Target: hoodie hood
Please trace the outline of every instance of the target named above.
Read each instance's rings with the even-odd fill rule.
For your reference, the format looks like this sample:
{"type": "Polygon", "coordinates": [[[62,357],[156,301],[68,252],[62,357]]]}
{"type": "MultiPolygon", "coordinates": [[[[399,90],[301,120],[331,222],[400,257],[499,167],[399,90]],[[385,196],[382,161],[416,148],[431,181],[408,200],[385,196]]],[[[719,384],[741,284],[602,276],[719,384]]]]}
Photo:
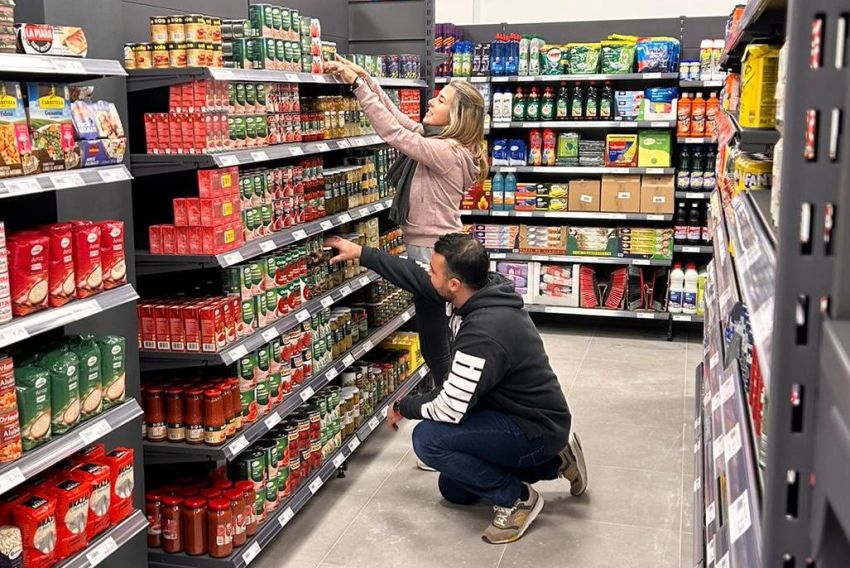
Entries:
{"type": "Polygon", "coordinates": [[[490,272],[487,285],[483,288],[477,291],[462,307],[457,310],[457,314],[463,317],[478,309],[494,307],[509,307],[519,309],[524,308],[524,302],[520,296],[516,293],[514,283],[502,275],[490,272]]]}

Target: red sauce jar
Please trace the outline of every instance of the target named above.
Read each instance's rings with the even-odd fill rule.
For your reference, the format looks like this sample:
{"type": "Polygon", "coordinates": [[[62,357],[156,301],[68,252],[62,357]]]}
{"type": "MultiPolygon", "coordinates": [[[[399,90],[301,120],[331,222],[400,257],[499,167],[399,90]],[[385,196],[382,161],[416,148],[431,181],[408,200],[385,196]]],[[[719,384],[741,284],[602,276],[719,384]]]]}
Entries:
{"type": "Polygon", "coordinates": [[[204,393],[204,440],[206,444],[216,446],[224,444],[226,437],[226,423],[225,408],[221,390],[217,389],[207,389],[204,393]]]}
{"type": "Polygon", "coordinates": [[[166,389],[166,429],[168,442],[184,442],[186,439],[186,430],[184,408],[184,388],[180,386],[171,386],[166,389]]]}
{"type": "Polygon", "coordinates": [[[234,484],[234,488],[243,493],[243,498],[246,534],[249,537],[256,534],[258,526],[258,520],[255,514],[255,510],[256,494],[253,482],[245,480],[246,481],[239,481],[234,484]]]}
{"type": "Polygon", "coordinates": [[[158,442],[166,439],[166,420],[164,390],[161,386],[152,385],[145,388],[145,433],[149,441],[158,442]]]}
{"type": "Polygon", "coordinates": [[[183,551],[183,539],[181,525],[182,497],[172,495],[162,496],[161,517],[162,529],[161,542],[163,551],[170,553],[176,553],[183,551]]]}
{"type": "Polygon", "coordinates": [[[213,487],[221,492],[223,492],[232,489],[233,484],[230,480],[224,479],[216,479],[213,483],[213,487]]]}
{"type": "Polygon", "coordinates": [[[184,553],[191,555],[199,555],[207,553],[207,513],[206,500],[199,497],[190,497],[184,500],[182,515],[182,523],[184,547],[184,553]]]}
{"type": "Polygon", "coordinates": [[[145,496],[146,512],[146,516],[149,524],[147,530],[147,541],[150,548],[161,548],[161,512],[160,512],[162,496],[159,492],[153,491],[148,491],[145,496]]]}
{"type": "Polygon", "coordinates": [[[207,536],[208,552],[211,557],[218,558],[229,556],[233,550],[233,531],[231,505],[229,500],[221,498],[208,500],[207,509],[207,536]]]}
{"type": "Polygon", "coordinates": [[[219,498],[221,497],[222,491],[217,488],[208,488],[201,491],[200,496],[205,499],[208,500],[219,498]]]}
{"type": "MultiPolygon", "coordinates": [[[[236,430],[236,410],[233,405],[233,400],[230,392],[230,388],[226,381],[222,381],[215,386],[221,393],[223,404],[225,423],[225,436],[227,440],[235,436],[236,430]]],[[[241,414],[241,403],[240,401],[239,411],[241,414]]]]}
{"type": "Polygon", "coordinates": [[[224,492],[223,497],[230,501],[233,526],[233,543],[234,547],[243,546],[247,539],[245,523],[245,512],[243,492],[237,489],[232,489],[224,492]]]}
{"type": "Polygon", "coordinates": [[[229,387],[229,391],[231,398],[231,403],[234,413],[235,430],[241,429],[243,425],[242,414],[242,405],[238,379],[228,379],[227,383],[229,387]]]}
{"type": "Polygon", "coordinates": [[[190,444],[200,444],[204,443],[204,390],[198,387],[192,387],[186,389],[184,393],[184,418],[186,429],[186,437],[185,441],[190,444]]]}

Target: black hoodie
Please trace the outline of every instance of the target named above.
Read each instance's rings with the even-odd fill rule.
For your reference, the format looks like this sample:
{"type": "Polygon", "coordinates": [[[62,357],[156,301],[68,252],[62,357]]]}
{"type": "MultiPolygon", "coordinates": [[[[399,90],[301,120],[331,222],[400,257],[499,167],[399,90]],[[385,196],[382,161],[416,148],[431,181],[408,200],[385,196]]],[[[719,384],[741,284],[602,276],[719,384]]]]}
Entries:
{"type": "MultiPolygon", "coordinates": [[[[566,446],[571,424],[571,414],[557,378],[549,363],[541,337],[511,282],[500,275],[491,273],[488,284],[477,292],[459,309],[452,312],[450,324],[454,334],[451,349],[451,366],[443,384],[427,393],[405,397],[400,404],[400,414],[409,419],[426,419],[457,424],[463,422],[474,408],[490,409],[508,414],[530,438],[543,437],[547,452],[554,455],[566,446]]],[[[429,275],[412,260],[400,259],[374,249],[364,248],[360,264],[372,269],[394,284],[411,292],[416,296],[417,318],[437,317],[452,306],[441,299],[431,284],[429,275]],[[433,308],[424,314],[422,308],[427,306],[433,308]]]]}

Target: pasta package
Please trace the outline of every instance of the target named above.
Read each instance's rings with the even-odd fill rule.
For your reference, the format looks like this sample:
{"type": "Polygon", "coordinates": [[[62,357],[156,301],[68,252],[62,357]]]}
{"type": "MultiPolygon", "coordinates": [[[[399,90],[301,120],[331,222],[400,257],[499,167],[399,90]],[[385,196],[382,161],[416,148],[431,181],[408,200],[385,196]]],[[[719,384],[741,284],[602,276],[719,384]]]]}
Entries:
{"type": "Polygon", "coordinates": [[[33,148],[43,172],[59,171],[79,167],[80,157],[75,140],[68,87],[60,84],[44,83],[27,83],[27,117],[29,122],[33,148]]]}
{"type": "Polygon", "coordinates": [[[24,107],[20,84],[13,82],[0,82],[0,178],[7,177],[32,174],[38,172],[38,162],[33,153],[27,119],[24,107]]]}
{"type": "Polygon", "coordinates": [[[15,26],[19,51],[26,54],[83,57],[87,56],[87,40],[82,28],[69,26],[56,26],[44,24],[36,24],[22,23],[15,26]]]}

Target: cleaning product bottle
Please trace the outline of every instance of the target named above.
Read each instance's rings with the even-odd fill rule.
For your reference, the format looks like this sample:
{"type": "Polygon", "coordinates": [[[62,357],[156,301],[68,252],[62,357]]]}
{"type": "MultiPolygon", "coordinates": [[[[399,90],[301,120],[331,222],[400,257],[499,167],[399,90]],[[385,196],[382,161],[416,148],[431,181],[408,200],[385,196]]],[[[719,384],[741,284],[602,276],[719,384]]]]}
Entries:
{"type": "Polygon", "coordinates": [[[492,208],[495,210],[503,210],[504,206],[504,176],[500,173],[496,173],[492,179],[492,208]]]}
{"type": "Polygon", "coordinates": [[[518,76],[525,76],[529,75],[530,36],[523,35],[519,41],[518,62],[518,76]]]}
{"type": "Polygon", "coordinates": [[[677,137],[686,137],[690,135],[691,125],[691,101],[688,94],[683,92],[681,97],[678,102],[677,107],[677,137]]]}
{"type": "Polygon", "coordinates": [[[668,312],[673,313],[681,313],[683,308],[682,304],[685,284],[685,275],[679,262],[676,262],[671,273],[668,295],[668,312]]]}
{"type": "Polygon", "coordinates": [[[701,92],[698,92],[692,102],[690,135],[694,137],[701,137],[705,136],[706,120],[706,102],[701,92]]]}
{"type": "Polygon", "coordinates": [[[569,91],[565,82],[562,82],[559,89],[558,93],[556,109],[556,120],[568,120],[569,116],[569,91]]]}
{"type": "Polygon", "coordinates": [[[599,116],[600,120],[609,121],[613,119],[614,112],[613,111],[613,93],[610,81],[606,81],[602,89],[599,104],[599,116]]]}
{"type": "Polygon", "coordinates": [[[522,91],[522,87],[518,87],[512,101],[513,106],[512,109],[512,121],[524,121],[526,117],[526,105],[525,96],[522,91]]]}
{"type": "Polygon", "coordinates": [[[705,267],[701,267],[698,272],[697,287],[697,305],[696,314],[702,316],[705,312],[705,290],[707,282],[707,272],[705,267]]]}
{"type": "Polygon", "coordinates": [[[496,89],[492,95],[492,118],[494,122],[499,122],[503,120],[501,115],[503,100],[503,89],[496,89]]]}
{"type": "Polygon", "coordinates": [[[582,120],[584,117],[584,99],[581,84],[576,82],[572,92],[570,111],[570,120],[582,120]]]}
{"type": "Polygon", "coordinates": [[[454,50],[452,74],[453,76],[458,77],[462,76],[463,59],[464,42],[459,42],[454,46],[454,50]]]}
{"type": "Polygon", "coordinates": [[[703,39],[700,44],[700,79],[704,81],[713,79],[713,49],[714,41],[710,39],[703,39]]]}
{"type": "Polygon", "coordinates": [[[709,98],[706,102],[706,111],[705,136],[713,139],[716,135],[717,129],[717,118],[720,107],[720,103],[716,92],[711,92],[709,98]]]}
{"type": "Polygon", "coordinates": [[[512,118],[513,106],[513,100],[514,96],[512,92],[508,89],[503,90],[502,112],[501,112],[503,121],[510,122],[512,118]]]}
{"type": "Polygon", "coordinates": [[[694,262],[689,262],[684,275],[684,285],[682,299],[682,311],[686,314],[696,314],[697,310],[698,282],[698,275],[694,262]]]}
{"type": "Polygon", "coordinates": [[[538,121],[540,118],[540,98],[537,87],[532,87],[531,92],[527,99],[525,116],[527,121],[538,121]]]}
{"type": "Polygon", "coordinates": [[[683,201],[679,201],[675,218],[674,233],[674,242],[680,244],[685,244],[687,240],[688,231],[687,214],[686,203],[683,201]]]}
{"type": "Polygon", "coordinates": [[[555,108],[555,98],[553,89],[547,86],[544,91],[540,109],[540,120],[545,121],[550,121],[554,120],[555,108]]]}
{"type": "Polygon", "coordinates": [[[508,46],[507,50],[505,70],[505,74],[511,76],[516,76],[518,73],[519,47],[519,36],[515,34],[510,34],[508,39],[507,46],[508,46]]]}
{"type": "Polygon", "coordinates": [[[495,76],[500,76],[504,75],[504,45],[501,34],[496,34],[496,39],[491,45],[491,73],[495,76]]]}
{"type": "Polygon", "coordinates": [[[588,87],[585,102],[585,118],[588,120],[594,120],[598,119],[599,112],[599,94],[595,82],[592,81],[588,87]]]}
{"type": "Polygon", "coordinates": [[[514,173],[509,173],[505,175],[504,182],[504,191],[503,210],[513,210],[515,205],[515,198],[517,186],[517,180],[514,173]]]}

